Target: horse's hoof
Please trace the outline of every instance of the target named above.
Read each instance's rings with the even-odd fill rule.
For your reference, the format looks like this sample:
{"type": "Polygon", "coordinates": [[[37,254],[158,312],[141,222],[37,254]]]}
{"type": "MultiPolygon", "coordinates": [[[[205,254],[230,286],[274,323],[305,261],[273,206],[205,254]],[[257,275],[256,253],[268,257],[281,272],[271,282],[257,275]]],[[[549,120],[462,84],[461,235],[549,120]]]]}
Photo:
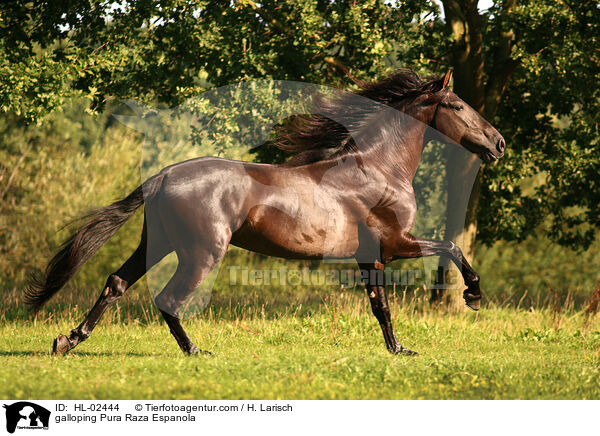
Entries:
{"type": "Polygon", "coordinates": [[[71,348],[70,343],[68,339],[65,335],[59,335],[58,337],[54,339],[53,344],[52,350],[52,354],[59,355],[65,355],[71,348]]]}
{"type": "Polygon", "coordinates": [[[467,307],[475,311],[479,310],[481,306],[481,302],[482,296],[469,293],[466,289],[463,294],[463,297],[466,303],[467,307]]]}
{"type": "Polygon", "coordinates": [[[399,355],[414,356],[418,356],[418,354],[417,352],[404,347],[400,345],[397,349],[393,351],[394,354],[399,355]]]}
{"type": "Polygon", "coordinates": [[[184,354],[192,356],[193,355],[199,355],[210,356],[213,354],[210,352],[205,350],[201,350],[194,344],[193,344],[187,349],[183,350],[184,354]]]}
{"type": "Polygon", "coordinates": [[[198,349],[196,345],[192,344],[192,345],[185,349],[183,349],[184,354],[189,355],[195,355],[199,354],[200,350],[198,349]]]}
{"type": "Polygon", "coordinates": [[[466,303],[466,306],[475,311],[478,311],[480,308],[480,301],[472,301],[474,302],[466,303]]]}

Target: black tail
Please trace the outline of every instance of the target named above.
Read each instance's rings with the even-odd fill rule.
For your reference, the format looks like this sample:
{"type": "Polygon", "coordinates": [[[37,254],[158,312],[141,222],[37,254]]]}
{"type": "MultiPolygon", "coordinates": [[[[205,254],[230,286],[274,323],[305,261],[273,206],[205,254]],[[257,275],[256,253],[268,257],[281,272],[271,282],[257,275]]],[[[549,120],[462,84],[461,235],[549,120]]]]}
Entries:
{"type": "Polygon", "coordinates": [[[125,198],[110,205],[92,211],[81,218],[83,225],[63,243],[59,251],[51,260],[46,268],[45,277],[34,278],[26,291],[25,300],[34,312],[39,310],[50,298],[60,290],[89,258],[112,237],[115,232],[125,223],[144,202],[144,196],[147,203],[159,191],[164,175],[158,174],[145,182],[125,198]]]}

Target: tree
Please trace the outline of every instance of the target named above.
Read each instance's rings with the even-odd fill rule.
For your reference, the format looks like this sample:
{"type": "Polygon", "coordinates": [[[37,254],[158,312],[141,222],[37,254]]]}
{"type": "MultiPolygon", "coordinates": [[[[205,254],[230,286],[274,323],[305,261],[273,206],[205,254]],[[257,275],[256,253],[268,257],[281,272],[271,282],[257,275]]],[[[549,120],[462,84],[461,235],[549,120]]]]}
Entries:
{"type": "MultiPolygon", "coordinates": [[[[465,226],[456,219],[451,209],[447,212],[446,237],[453,239],[462,238],[463,251],[472,258],[475,237],[487,244],[497,239],[522,240],[547,219],[548,236],[559,243],[578,249],[586,248],[594,241],[598,225],[598,190],[596,186],[598,162],[598,136],[599,93],[594,84],[600,72],[599,51],[588,48],[597,46],[600,33],[600,7],[594,2],[540,1],[505,0],[495,3],[488,11],[478,11],[476,1],[443,0],[446,19],[447,47],[437,46],[437,53],[448,53],[447,58],[455,70],[454,90],[503,132],[509,145],[506,158],[498,165],[482,168],[471,193],[465,226]],[[538,181],[533,192],[524,193],[521,181],[533,177],[538,181]],[[569,120],[561,124],[558,119],[569,120]]],[[[448,183],[461,183],[450,175],[448,183]]],[[[447,262],[440,260],[440,266],[447,269],[447,262]]]]}

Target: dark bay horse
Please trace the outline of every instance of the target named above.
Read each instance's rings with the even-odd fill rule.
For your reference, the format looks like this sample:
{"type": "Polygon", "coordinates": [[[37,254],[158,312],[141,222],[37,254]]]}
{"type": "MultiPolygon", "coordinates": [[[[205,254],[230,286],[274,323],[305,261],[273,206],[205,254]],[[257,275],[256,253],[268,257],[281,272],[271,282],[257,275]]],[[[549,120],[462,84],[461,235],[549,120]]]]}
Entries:
{"type": "MultiPolygon", "coordinates": [[[[400,344],[394,335],[382,274],[384,265],[396,259],[429,256],[447,256],[458,266],[467,287],[463,295],[468,306],[477,310],[480,304],[479,277],[453,242],[420,239],[409,234],[415,220],[416,204],[412,184],[426,139],[426,130],[431,128],[490,163],[504,155],[505,141],[497,130],[449,89],[450,72],[443,78],[425,81],[409,71],[401,71],[387,79],[367,86],[357,94],[394,110],[383,114],[361,113],[355,116],[365,121],[352,133],[326,116],[301,117],[281,133],[277,146],[299,153],[285,164],[271,165],[234,161],[217,158],[199,158],[172,165],[150,178],[124,199],[91,213],[50,262],[44,278],[34,283],[27,292],[27,301],[35,311],[49,300],[140,206],[145,205],[145,217],[140,244],[127,261],[109,277],[98,300],[82,323],[67,336],[61,334],[54,340],[53,353],[64,354],[88,338],[108,306],[119,298],[156,263],[173,251],[177,254],[179,267],[155,301],[183,353],[196,354],[199,350],[181,326],[178,312],[184,302],[222,258],[230,244],[263,254],[293,259],[354,258],[360,267],[373,312],[381,327],[388,350],[396,354],[416,354],[400,344]]],[[[343,98],[327,103],[341,112],[352,112],[352,107],[343,98]]]]}

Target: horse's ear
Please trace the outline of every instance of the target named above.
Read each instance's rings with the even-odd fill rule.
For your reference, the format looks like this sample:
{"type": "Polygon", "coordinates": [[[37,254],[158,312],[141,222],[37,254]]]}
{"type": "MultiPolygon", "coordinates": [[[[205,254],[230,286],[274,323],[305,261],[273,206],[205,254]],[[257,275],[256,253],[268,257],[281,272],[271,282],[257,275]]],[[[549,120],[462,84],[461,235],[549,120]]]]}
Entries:
{"type": "Polygon", "coordinates": [[[443,81],[442,90],[444,90],[448,89],[451,78],[452,80],[453,71],[451,67],[445,75],[443,81]]]}

